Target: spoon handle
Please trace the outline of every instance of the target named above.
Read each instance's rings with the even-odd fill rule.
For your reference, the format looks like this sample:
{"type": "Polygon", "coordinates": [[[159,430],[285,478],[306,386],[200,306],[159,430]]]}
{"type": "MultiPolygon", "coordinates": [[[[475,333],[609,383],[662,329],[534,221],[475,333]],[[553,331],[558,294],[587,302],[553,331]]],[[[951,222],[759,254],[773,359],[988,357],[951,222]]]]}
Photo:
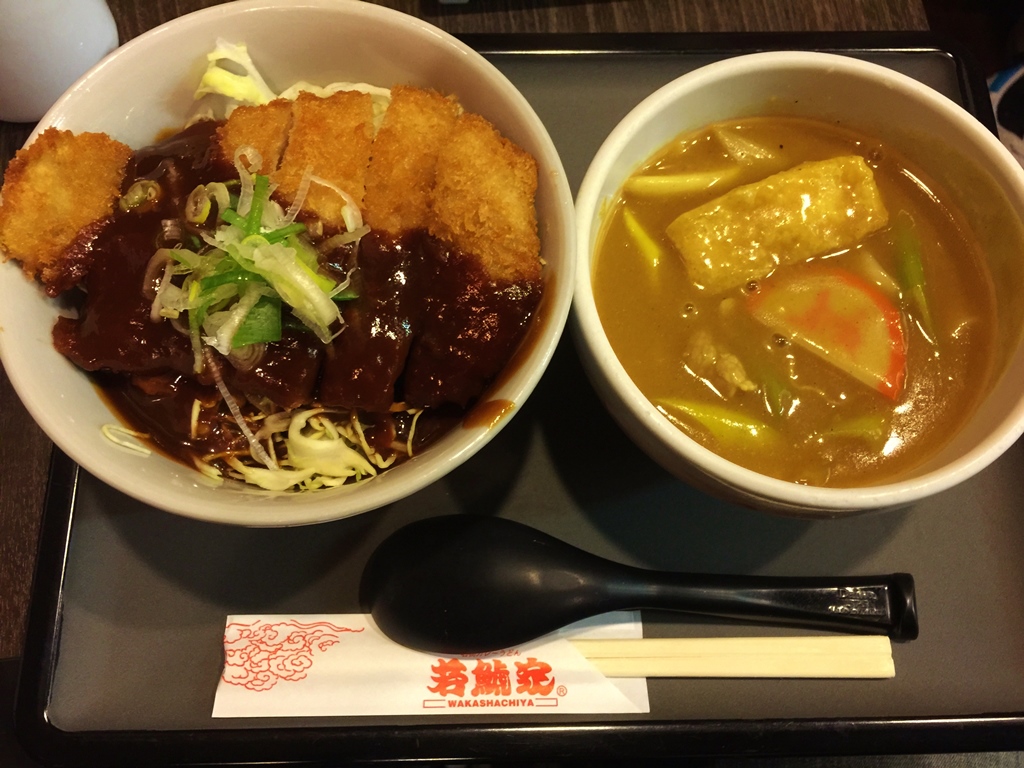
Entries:
{"type": "Polygon", "coordinates": [[[918,635],[914,581],[910,574],[900,573],[885,575],[838,578],[820,577],[781,577],[671,573],[660,573],[628,567],[610,588],[618,601],[628,603],[633,607],[682,611],[709,616],[746,619],[768,619],[780,624],[886,635],[895,640],[914,640],[918,635]]]}

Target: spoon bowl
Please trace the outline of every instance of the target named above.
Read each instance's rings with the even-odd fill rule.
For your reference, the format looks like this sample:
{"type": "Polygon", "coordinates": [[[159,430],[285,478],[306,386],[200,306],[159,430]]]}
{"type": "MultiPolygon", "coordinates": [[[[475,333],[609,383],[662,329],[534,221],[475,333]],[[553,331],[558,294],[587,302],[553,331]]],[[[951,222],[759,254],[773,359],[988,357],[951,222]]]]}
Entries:
{"type": "Polygon", "coordinates": [[[378,546],[364,569],[360,590],[362,603],[383,633],[402,645],[422,651],[454,654],[483,653],[524,644],[576,621],[609,611],[644,608],[865,634],[884,634],[897,641],[917,638],[918,628],[913,578],[908,574],[830,578],[775,577],[664,572],[632,567],[601,558],[527,526],[506,519],[469,515],[450,515],[421,520],[399,529],[378,546]]]}

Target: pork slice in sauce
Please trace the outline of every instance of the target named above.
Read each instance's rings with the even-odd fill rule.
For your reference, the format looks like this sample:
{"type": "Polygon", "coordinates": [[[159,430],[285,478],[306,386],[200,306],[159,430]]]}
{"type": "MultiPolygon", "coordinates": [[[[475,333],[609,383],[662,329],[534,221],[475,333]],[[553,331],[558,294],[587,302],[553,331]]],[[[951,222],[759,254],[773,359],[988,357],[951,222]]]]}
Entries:
{"type": "Polygon", "coordinates": [[[164,219],[178,218],[189,193],[197,184],[212,180],[209,147],[216,124],[208,121],[198,123],[164,142],[136,151],[130,159],[121,189],[124,193],[140,180],[154,181],[160,185],[161,195],[128,212],[115,209],[115,213],[91,240],[78,242],[75,247],[90,250],[91,267],[80,285],[86,293],[77,318],[61,317],[52,331],[56,349],[87,371],[106,370],[129,373],[141,373],[168,369],[185,373],[192,372],[194,361],[189,338],[176,330],[170,322],[150,319],[151,298],[143,293],[147,266],[159,245],[157,241],[164,219]]]}
{"type": "Polygon", "coordinates": [[[430,237],[423,251],[420,282],[424,287],[422,301],[425,308],[422,324],[410,351],[403,382],[404,400],[412,407],[427,407],[450,403],[464,407],[477,397],[506,364],[525,333],[528,323],[540,300],[542,286],[540,280],[511,282],[491,279],[478,258],[459,252],[430,237]]]}
{"type": "Polygon", "coordinates": [[[250,370],[238,370],[225,360],[221,365],[221,371],[229,390],[246,393],[251,396],[267,398],[280,407],[287,410],[297,408],[312,401],[323,354],[323,344],[311,333],[296,329],[285,329],[279,341],[267,344],[265,352],[250,370]]]}
{"type": "Polygon", "coordinates": [[[142,287],[147,265],[154,253],[153,230],[159,231],[161,217],[157,212],[115,219],[93,242],[94,261],[82,285],[86,294],[77,318],[60,317],[53,330],[53,339],[56,349],[87,371],[107,370],[133,373],[170,369],[186,373],[192,371],[193,355],[188,337],[180,333],[168,322],[155,322],[150,319],[151,300],[143,294],[142,287]]]}
{"type": "Polygon", "coordinates": [[[418,237],[396,238],[372,233],[361,239],[359,265],[352,278],[360,296],[342,309],[346,327],[333,342],[325,358],[319,389],[319,399],[324,405],[359,409],[370,412],[387,412],[396,398],[395,385],[404,367],[412,337],[418,320],[416,253],[418,237]]]}

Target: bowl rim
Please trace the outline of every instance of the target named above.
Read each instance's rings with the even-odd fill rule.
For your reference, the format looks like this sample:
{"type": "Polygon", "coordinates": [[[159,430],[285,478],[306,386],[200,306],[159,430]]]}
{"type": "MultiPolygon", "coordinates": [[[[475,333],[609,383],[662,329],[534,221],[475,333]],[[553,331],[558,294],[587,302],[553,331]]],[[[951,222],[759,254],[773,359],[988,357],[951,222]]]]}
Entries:
{"type": "MultiPolygon", "coordinates": [[[[409,34],[441,47],[475,67],[481,82],[502,95],[500,100],[518,115],[517,122],[536,144],[534,154],[550,185],[552,220],[540,223],[542,235],[564,251],[558,280],[548,282],[536,318],[544,323],[524,342],[530,345],[520,365],[511,373],[498,378],[489,394],[510,398],[515,407],[494,424],[454,430],[406,465],[411,467],[407,477],[400,466],[380,476],[394,480],[300,494],[280,494],[278,499],[293,499],[296,503],[257,504],[247,519],[239,520],[241,504],[235,494],[202,498],[195,496],[197,484],[185,489],[164,488],[155,494],[151,479],[140,483],[120,463],[98,458],[60,422],[34,393],[27,360],[15,355],[9,329],[0,333],[0,356],[13,387],[28,412],[50,439],[75,462],[108,485],[142,502],[182,516],[209,522],[258,527],[296,526],[330,521],[380,508],[412,494],[437,481],[487,445],[521,409],[547,369],[564,330],[570,310],[575,266],[573,199],[562,161],[543,122],[517,87],[484,56],[449,33],[417,17],[390,8],[356,0],[300,0],[292,4],[276,0],[239,0],[190,12],[144,32],[114,49],[71,85],[38,122],[26,141],[26,147],[46,128],[61,125],[67,103],[124,60],[130,60],[157,38],[174,35],[245,14],[286,9],[293,13],[311,10],[403,26],[409,34]],[[342,515],[331,510],[345,502],[345,497],[358,499],[342,515]]],[[[46,298],[35,281],[25,283],[46,298]]],[[[190,478],[193,470],[180,465],[190,478]]],[[[256,497],[268,494],[252,491],[256,497]]]]}
{"type": "MultiPolygon", "coordinates": [[[[644,99],[619,122],[597,151],[581,183],[576,199],[577,225],[577,264],[572,319],[576,339],[589,348],[587,353],[616,398],[611,414],[624,423],[614,409],[622,407],[663,446],[675,452],[705,475],[751,499],[796,510],[834,513],[904,506],[957,485],[988,466],[1024,433],[1024,390],[1000,427],[969,451],[943,467],[908,479],[855,488],[802,485],[770,477],[729,461],[694,441],[665,418],[630,379],[604,334],[593,296],[591,239],[604,199],[600,194],[613,163],[638,129],[682,97],[726,80],[773,71],[827,70],[870,80],[929,107],[976,140],[983,155],[1003,171],[1020,199],[1024,200],[1024,171],[1000,141],[965,109],[941,93],[908,76],[874,63],[839,54],[814,51],[785,50],[744,54],[705,65],[666,84],[644,99]]],[[[1007,372],[991,383],[993,390],[1007,372]]]]}

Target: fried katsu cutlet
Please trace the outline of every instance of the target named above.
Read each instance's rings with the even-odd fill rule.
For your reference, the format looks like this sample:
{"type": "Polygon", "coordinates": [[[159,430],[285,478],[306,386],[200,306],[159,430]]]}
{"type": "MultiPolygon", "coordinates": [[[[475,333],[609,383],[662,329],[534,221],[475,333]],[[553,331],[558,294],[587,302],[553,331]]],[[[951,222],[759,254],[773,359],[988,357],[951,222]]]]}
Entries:
{"type": "MultiPolygon", "coordinates": [[[[322,98],[306,92],[300,93],[293,103],[291,125],[285,150],[277,170],[270,176],[277,185],[276,194],[289,204],[298,193],[304,175],[310,167],[314,175],[331,183],[351,196],[361,208],[363,201],[366,175],[373,135],[373,114],[371,97],[365,93],[354,91],[342,91],[322,98]]],[[[343,209],[346,201],[337,192],[321,184],[311,184],[302,209],[318,217],[327,227],[344,230],[343,209]]]]}
{"type": "Polygon", "coordinates": [[[485,118],[465,112],[459,118],[438,159],[429,230],[431,234],[458,247],[463,252],[476,255],[492,279],[514,282],[540,279],[541,265],[539,258],[540,246],[534,200],[537,187],[537,168],[533,156],[503,137],[485,118]]]}
{"type": "MultiPolygon", "coordinates": [[[[260,106],[236,108],[216,133],[220,154],[225,161],[232,162],[236,151],[243,146],[253,146],[261,155],[260,173],[268,175],[276,186],[275,197],[287,206],[297,197],[307,171],[344,191],[362,206],[373,135],[373,112],[371,96],[355,91],[340,91],[324,98],[302,91],[293,102],[282,98],[260,106]]],[[[342,212],[346,202],[336,191],[322,184],[314,183],[308,187],[302,210],[320,220],[328,229],[345,230],[342,212]]]]}
{"type": "Polygon", "coordinates": [[[292,120],[292,104],[289,100],[279,99],[262,106],[237,106],[217,131],[217,140],[224,159],[229,163],[233,162],[236,150],[244,146],[252,146],[261,156],[260,172],[266,174],[275,170],[278,166],[285,147],[292,120]]]}
{"type": "Polygon", "coordinates": [[[64,256],[70,247],[90,226],[107,218],[112,212],[132,150],[127,146],[101,133],[73,133],[49,127],[26,148],[19,151],[6,170],[0,203],[0,253],[4,258],[18,261],[27,275],[39,278],[50,295],[55,295],[75,284],[86,267],[81,262],[82,254],[64,256]]]}
{"type": "Polygon", "coordinates": [[[367,174],[365,201],[365,219],[370,228],[394,233],[427,227],[438,155],[449,138],[461,109],[455,99],[445,97],[435,91],[405,86],[395,86],[391,91],[391,101],[380,129],[373,142],[371,159],[367,174]]]}

